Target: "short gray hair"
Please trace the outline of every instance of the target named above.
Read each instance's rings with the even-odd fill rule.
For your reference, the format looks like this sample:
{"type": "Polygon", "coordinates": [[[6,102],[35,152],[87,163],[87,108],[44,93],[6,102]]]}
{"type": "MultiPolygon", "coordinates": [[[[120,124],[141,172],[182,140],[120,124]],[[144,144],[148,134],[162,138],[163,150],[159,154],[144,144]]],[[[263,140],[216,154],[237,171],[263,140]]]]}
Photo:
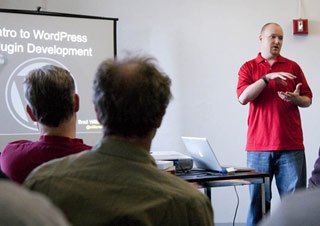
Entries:
{"type": "Polygon", "coordinates": [[[71,117],[75,109],[75,103],[74,99],[75,89],[74,80],[68,71],[62,68],[52,65],[44,65],[46,66],[30,71],[25,80],[25,97],[37,121],[45,125],[52,127],[58,127],[63,122],[71,117]]]}

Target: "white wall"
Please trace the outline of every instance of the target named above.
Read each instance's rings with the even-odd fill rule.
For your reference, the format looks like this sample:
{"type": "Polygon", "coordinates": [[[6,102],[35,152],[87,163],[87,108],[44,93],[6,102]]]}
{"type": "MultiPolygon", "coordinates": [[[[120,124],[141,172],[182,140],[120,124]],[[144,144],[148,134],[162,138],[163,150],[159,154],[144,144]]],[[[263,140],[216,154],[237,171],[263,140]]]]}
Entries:
{"type": "MultiPolygon", "coordinates": [[[[236,96],[237,74],[240,67],[244,62],[255,57],[259,50],[258,36],[261,26],[268,22],[276,22],[282,25],[285,36],[282,51],[282,55],[298,62],[304,71],[314,95],[313,104],[310,108],[301,109],[307,160],[308,177],[310,176],[319,146],[319,134],[317,130],[320,123],[317,116],[320,111],[319,97],[320,79],[317,68],[320,58],[320,47],[319,43],[320,31],[320,2],[316,0],[304,0],[302,16],[309,19],[309,36],[293,36],[292,31],[292,19],[298,18],[298,1],[288,0],[271,0],[267,1],[255,0],[227,0],[223,1],[213,0],[164,0],[160,1],[150,0],[88,0],[49,0],[45,1],[35,0],[1,0],[0,8],[33,9],[46,2],[47,11],[82,14],[118,18],[118,56],[123,56],[126,50],[137,51],[150,54],[157,58],[162,69],[172,78],[174,99],[169,106],[163,123],[153,143],[152,150],[157,151],[173,150],[185,153],[184,147],[180,139],[181,135],[208,137],[222,163],[226,164],[241,165],[246,165],[246,154],[244,150],[246,137],[248,106],[243,106],[238,103],[236,96]]],[[[232,222],[236,199],[233,188],[219,188],[212,191],[215,216],[215,222],[232,222]]],[[[237,222],[245,222],[248,203],[248,187],[238,187],[240,198],[240,208],[237,218],[237,222]]],[[[280,200],[273,186],[273,205],[277,205],[280,200]]]]}

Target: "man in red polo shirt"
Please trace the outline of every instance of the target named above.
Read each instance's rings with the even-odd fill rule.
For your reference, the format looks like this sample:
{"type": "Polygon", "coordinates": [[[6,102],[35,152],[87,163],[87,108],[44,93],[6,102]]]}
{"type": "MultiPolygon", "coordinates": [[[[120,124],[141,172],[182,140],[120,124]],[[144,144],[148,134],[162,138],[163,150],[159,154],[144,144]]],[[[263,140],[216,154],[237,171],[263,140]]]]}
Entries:
{"type": "Polygon", "coordinates": [[[41,68],[31,71],[25,81],[25,94],[28,104],[26,108],[27,112],[33,121],[37,122],[40,138],[35,142],[27,140],[20,140],[12,142],[6,145],[4,149],[1,153],[1,167],[4,173],[12,180],[18,183],[23,183],[25,179],[32,170],[43,163],[53,159],[59,158],[93,148],[85,144],[82,140],[76,138],[76,114],[79,109],[79,97],[75,92],[75,86],[73,78],[67,70],[53,65],[46,65],[41,68]]]}
{"type": "MultiPolygon", "coordinates": [[[[281,56],[280,52],[283,40],[283,32],[281,26],[275,23],[268,23],[263,26],[259,38],[261,45],[261,51],[256,58],[247,62],[240,67],[237,89],[237,94],[239,102],[244,105],[250,103],[248,122],[247,145],[246,143],[247,157],[247,163],[248,167],[254,168],[259,172],[270,172],[271,180],[274,174],[277,186],[280,196],[294,191],[298,188],[302,188],[306,186],[306,168],[302,129],[300,115],[298,107],[307,107],[311,105],[312,101],[312,93],[309,87],[302,70],[297,63],[281,56]]],[[[250,195],[251,201],[247,221],[247,225],[256,225],[262,217],[261,206],[260,185],[250,185],[250,195]]],[[[267,195],[268,209],[270,208],[271,195],[267,195]]]]}

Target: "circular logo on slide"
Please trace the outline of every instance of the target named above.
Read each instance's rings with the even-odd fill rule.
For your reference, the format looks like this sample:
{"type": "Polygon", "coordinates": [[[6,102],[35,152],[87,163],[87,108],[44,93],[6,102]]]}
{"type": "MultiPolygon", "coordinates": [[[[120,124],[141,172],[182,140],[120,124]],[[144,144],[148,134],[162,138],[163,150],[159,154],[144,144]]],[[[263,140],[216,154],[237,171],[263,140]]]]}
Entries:
{"type": "Polygon", "coordinates": [[[45,58],[41,57],[42,58],[35,58],[27,60],[17,66],[11,74],[8,80],[6,85],[5,94],[6,104],[9,111],[12,116],[18,123],[24,127],[33,131],[38,131],[36,123],[31,120],[26,111],[26,107],[27,103],[25,99],[24,92],[24,88],[23,83],[26,76],[29,72],[34,69],[39,68],[45,65],[50,64],[61,67],[69,71],[66,66],[59,62],[55,60],[49,58],[45,58]]]}

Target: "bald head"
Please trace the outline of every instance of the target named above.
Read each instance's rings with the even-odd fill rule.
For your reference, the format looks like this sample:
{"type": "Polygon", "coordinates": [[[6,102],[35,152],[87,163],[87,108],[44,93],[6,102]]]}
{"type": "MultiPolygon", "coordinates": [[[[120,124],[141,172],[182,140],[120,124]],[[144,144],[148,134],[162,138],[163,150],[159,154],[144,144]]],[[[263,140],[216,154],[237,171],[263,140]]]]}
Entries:
{"type": "Polygon", "coordinates": [[[272,23],[267,23],[261,28],[260,35],[262,35],[267,27],[271,25],[277,26],[282,29],[280,25],[276,23],[270,22],[272,23]]]}

